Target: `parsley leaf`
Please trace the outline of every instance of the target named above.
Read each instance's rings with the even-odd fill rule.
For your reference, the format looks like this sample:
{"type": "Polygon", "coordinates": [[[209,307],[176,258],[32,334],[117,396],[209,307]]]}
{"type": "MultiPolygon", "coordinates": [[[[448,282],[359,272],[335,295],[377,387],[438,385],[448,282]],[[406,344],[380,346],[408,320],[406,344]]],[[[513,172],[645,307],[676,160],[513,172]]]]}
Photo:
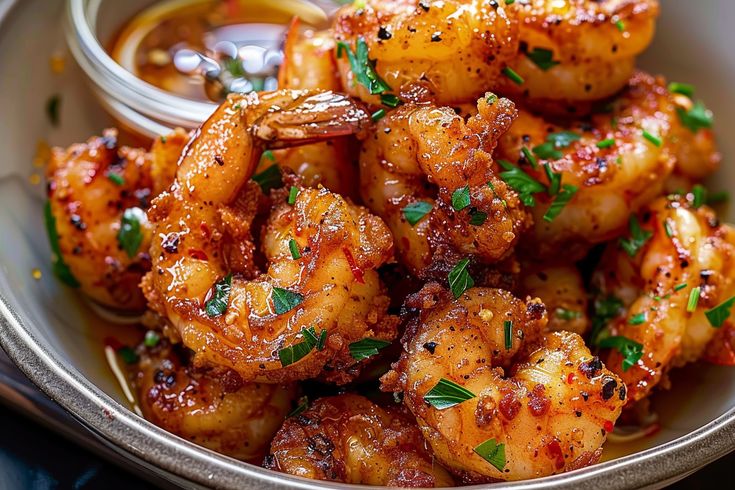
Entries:
{"type": "Polygon", "coordinates": [[[350,355],[357,361],[363,360],[378,354],[380,349],[383,349],[391,344],[390,342],[382,340],[370,338],[364,338],[362,340],[349,344],[350,355]]]}
{"type": "Polygon", "coordinates": [[[624,336],[612,336],[600,340],[598,344],[601,348],[613,348],[619,352],[623,357],[622,366],[624,372],[637,363],[641,358],[643,354],[643,345],[624,336]]]}
{"type": "Polygon", "coordinates": [[[326,330],[322,330],[321,336],[317,337],[314,327],[305,328],[301,327],[301,333],[304,338],[302,342],[297,343],[285,348],[279,350],[278,355],[282,366],[285,367],[294,363],[300,360],[311,352],[316,346],[318,351],[319,350],[318,345],[321,337],[326,335],[326,330]]]}
{"type": "Polygon", "coordinates": [[[551,133],[547,136],[546,140],[554,145],[555,148],[565,148],[571,145],[575,141],[581,140],[581,135],[570,131],[561,131],[559,132],[551,133]]]}
{"type": "Polygon", "coordinates": [[[469,223],[474,226],[480,226],[484,224],[487,219],[487,213],[480,211],[475,208],[470,208],[470,218],[469,223]]]}
{"type": "Polygon", "coordinates": [[[641,228],[636,215],[632,214],[629,219],[629,224],[630,238],[621,238],[619,243],[623,249],[630,257],[634,257],[637,253],[645,244],[652,235],[652,233],[641,228]]]}
{"type": "Polygon", "coordinates": [[[499,160],[498,163],[505,170],[499,174],[500,178],[518,193],[521,200],[526,206],[535,206],[535,200],[532,194],[546,191],[546,187],[542,184],[534,179],[521,169],[504,160],[499,160]]]}
{"type": "Polygon", "coordinates": [[[706,128],[711,128],[713,123],[713,116],[711,111],[707,109],[705,105],[700,101],[696,101],[688,111],[681,108],[676,109],[677,114],[681,123],[692,132],[696,133],[698,130],[706,128]]]}
{"type": "Polygon", "coordinates": [[[438,410],[444,410],[476,397],[473,393],[459,385],[442,377],[437,384],[428,392],[423,396],[424,400],[438,410]]]}
{"type": "Polygon", "coordinates": [[[712,327],[716,328],[720,328],[729,317],[731,313],[731,309],[735,301],[735,296],[734,296],[715,307],[705,312],[707,318],[712,327]]]}
{"type": "Polygon", "coordinates": [[[470,205],[470,194],[469,185],[455,190],[452,195],[451,199],[453,208],[458,211],[464,209],[470,205]]]}
{"type": "Polygon", "coordinates": [[[266,194],[273,188],[278,188],[283,186],[281,171],[278,165],[271,165],[266,169],[257,174],[253,175],[251,178],[260,186],[263,193],[266,194]]]}
{"type": "Polygon", "coordinates": [[[553,60],[553,52],[550,50],[542,48],[534,48],[531,52],[527,52],[526,55],[532,62],[542,70],[545,71],[560,63],[553,60]]]}
{"type": "Polygon", "coordinates": [[[130,258],[135,257],[143,240],[143,231],[140,224],[147,222],[147,217],[145,211],[137,207],[125,209],[122,217],[121,224],[117,237],[119,245],[126,253],[130,258]]]}
{"type": "Polygon", "coordinates": [[[205,311],[209,317],[214,317],[222,315],[226,311],[228,304],[232,281],[232,274],[229,274],[214,285],[214,291],[211,299],[205,304],[205,311]]]}
{"type": "Polygon", "coordinates": [[[548,141],[534,147],[532,150],[534,154],[543,159],[559,160],[563,156],[562,152],[558,151],[553,143],[548,141]]]}
{"type": "Polygon", "coordinates": [[[459,261],[455,267],[448,273],[448,282],[453,295],[455,299],[459,298],[466,290],[472,288],[474,285],[474,281],[467,270],[470,260],[466,258],[459,261]]]}
{"type": "Polygon", "coordinates": [[[288,312],[300,304],[304,298],[301,294],[277,287],[273,287],[273,291],[272,295],[275,313],[279,315],[288,312]]]}
{"type": "Polygon", "coordinates": [[[564,184],[562,190],[558,193],[542,218],[549,223],[554,220],[573,197],[578,189],[576,186],[569,184],[564,184]]]}
{"type": "Polygon", "coordinates": [[[418,201],[408,205],[403,208],[403,212],[404,216],[411,226],[413,226],[417,223],[427,214],[432,210],[433,206],[432,204],[427,202],[422,201],[418,201]]]}
{"type": "Polygon", "coordinates": [[[370,94],[381,94],[392,89],[378,74],[375,69],[375,60],[370,60],[368,56],[368,48],[367,44],[361,35],[356,42],[356,50],[353,52],[349,45],[341,41],[337,43],[337,58],[341,58],[342,54],[345,53],[350,64],[351,70],[355,76],[356,81],[369,89],[370,94]]]}
{"type": "Polygon", "coordinates": [[[47,201],[44,207],[44,214],[46,230],[49,238],[50,247],[52,252],[52,269],[57,278],[67,285],[76,288],[80,286],[79,281],[75,278],[70,269],[63,259],[60,248],[58,232],[56,226],[56,220],[52,212],[50,201],[47,201]]]}
{"type": "Polygon", "coordinates": [[[480,456],[497,469],[497,470],[501,471],[506,467],[505,445],[501,443],[499,444],[495,441],[497,440],[493,438],[486,441],[474,448],[474,452],[480,456]]]}

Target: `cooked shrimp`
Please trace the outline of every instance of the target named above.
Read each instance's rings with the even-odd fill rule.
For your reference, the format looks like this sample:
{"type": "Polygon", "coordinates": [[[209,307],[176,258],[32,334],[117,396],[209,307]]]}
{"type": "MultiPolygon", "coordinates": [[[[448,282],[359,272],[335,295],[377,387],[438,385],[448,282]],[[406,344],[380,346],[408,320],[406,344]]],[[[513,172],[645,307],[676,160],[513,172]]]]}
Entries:
{"type": "Polygon", "coordinates": [[[358,66],[353,67],[342,48],[338,49],[338,65],[345,91],[371,104],[379,105],[381,89],[370,89],[360,82],[361,72],[371,71],[372,59],[377,74],[397,95],[416,81],[427,86],[435,102],[442,104],[475,100],[494,84],[505,65],[515,54],[518,47],[516,18],[502,2],[443,0],[401,0],[397,1],[369,0],[348,5],[337,12],[333,28],[336,40],[344,44],[355,53],[358,66]],[[363,44],[366,52],[357,44],[363,44]]]}
{"type": "Polygon", "coordinates": [[[619,347],[606,352],[606,364],[623,379],[629,390],[629,402],[635,402],[647,396],[669,369],[698,359],[717,330],[710,325],[705,312],[731,297],[735,290],[735,233],[732,228],[720,224],[712,211],[704,206],[696,209],[685,198],[661,197],[642,210],[631,227],[631,237],[610,245],[594,278],[594,284],[603,297],[618,298],[622,307],[617,315],[611,311],[605,330],[593,337],[604,346],[606,337],[616,337],[619,347]],[[643,352],[641,356],[631,355],[635,350],[643,352]]]}
{"type": "Polygon", "coordinates": [[[675,146],[672,140],[672,126],[676,117],[670,95],[663,80],[639,73],[632,78],[626,91],[614,102],[610,113],[592,115],[591,119],[558,125],[525,112],[521,113],[509,130],[500,140],[495,158],[522,163],[524,170],[538,181],[548,183],[545,165],[561,177],[561,185],[572,185],[577,190],[556,217],[549,220],[543,218],[549,209],[552,198],[542,193],[536,195],[537,205],[531,209],[535,226],[524,247],[537,257],[553,257],[562,250],[567,260],[579,258],[594,244],[615,238],[623,232],[630,214],[661,194],[665,180],[674,167],[675,146]],[[522,151],[524,146],[529,153],[535,149],[534,159],[539,162],[534,169],[522,151]],[[554,151],[541,152],[541,144],[554,151]]]}
{"type": "Polygon", "coordinates": [[[590,325],[587,311],[588,307],[588,293],[585,288],[580,271],[574,264],[526,264],[522,267],[521,292],[525,295],[541,298],[549,313],[548,331],[568,331],[583,335],[587,332],[590,325]]]}
{"type": "Polygon", "coordinates": [[[327,365],[336,382],[345,382],[354,372],[348,368],[356,363],[349,353],[349,344],[367,337],[389,339],[395,336],[394,322],[385,323],[388,300],[375,269],[392,256],[392,242],[389,231],[380,219],[327,190],[299,189],[295,197],[280,196],[261,235],[268,272],[258,275],[253,265],[250,224],[257,196],[247,184],[266,144],[276,147],[360,132],[369,116],[349,98],[329,92],[281,91],[268,94],[231,95],[199,130],[182,157],[175,184],[156,200],[149,214],[156,231],[151,250],[153,269],[143,285],[152,308],[168,317],[181,336],[182,342],[196,353],[194,362],[229,367],[247,381],[281,382],[318,376],[327,365]]]}
{"type": "Polygon", "coordinates": [[[116,130],[105,130],[102,137],[92,137],[85,143],[75,144],[66,149],[55,148],[47,170],[49,206],[55,225],[51,231],[57,234],[61,257],[83,292],[98,304],[123,311],[138,312],[145,308],[145,299],[138,285],[142,277],[150,268],[148,249],[152,230],[144,213],[158,189],[171,183],[165,180],[171,169],[176,167],[175,153],[185,144],[176,137],[167,145],[157,144],[152,155],[142,148],[119,147],[116,130]],[[126,239],[121,233],[124,219],[132,227],[126,239]]]}
{"type": "Polygon", "coordinates": [[[287,419],[272,442],[270,453],[265,460],[264,467],[295,475],[315,479],[345,483],[397,487],[416,487],[429,488],[453,486],[453,480],[443,467],[435,463],[418,428],[410,415],[397,407],[382,408],[362,396],[350,394],[321,398],[304,412],[287,419]]]}
{"type": "Polygon", "coordinates": [[[529,225],[529,218],[517,196],[494,172],[491,154],[498,138],[509,126],[517,113],[511,101],[490,95],[478,101],[478,114],[465,121],[450,108],[408,104],[397,109],[379,121],[370,137],[364,142],[360,158],[361,194],[368,207],[385,220],[393,233],[399,259],[416,275],[427,278],[430,268],[443,269],[465,255],[472,254],[479,260],[487,263],[500,261],[510,254],[520,235],[529,225]],[[455,199],[459,194],[464,203],[455,199]]]}
{"type": "Polygon", "coordinates": [[[411,299],[423,305],[421,316],[410,326],[404,354],[383,379],[384,389],[403,392],[405,402],[414,414],[436,457],[451,471],[471,481],[518,480],[554,474],[585,466],[597,461],[607,433],[611,431],[625,401],[625,386],[590,353],[581,337],[571,332],[540,333],[546,324],[546,310],[539,300],[522,301],[500,289],[472,288],[455,301],[430,290],[428,297],[411,299]],[[456,405],[441,406],[434,397],[443,393],[441,379],[444,387],[459,387],[466,391],[456,405]]]}
{"type": "MultiPolygon", "coordinates": [[[[304,185],[311,187],[323,185],[330,190],[345,196],[355,195],[357,178],[356,145],[350,139],[345,137],[274,151],[272,160],[267,158],[262,160],[257,172],[262,171],[275,162],[281,167],[289,168],[301,177],[304,185]]],[[[284,48],[284,59],[279,72],[279,87],[286,89],[311,90],[341,90],[341,85],[334,56],[335,42],[330,32],[301,28],[298,19],[294,19],[288,31],[284,48]]]]}
{"type": "Polygon", "coordinates": [[[606,98],[615,94],[627,84],[635,69],[635,59],[651,42],[655,29],[655,22],[659,12],[658,0],[531,0],[513,3],[518,12],[520,48],[517,57],[508,64],[522,79],[522,84],[505,76],[497,89],[505,95],[521,97],[528,103],[557,112],[579,112],[582,103],[606,98]]]}
{"type": "Polygon", "coordinates": [[[139,361],[134,367],[133,383],[138,393],[138,402],[146,419],[165,429],[190,441],[234,458],[256,463],[267,453],[269,443],[291,409],[296,393],[295,385],[283,386],[273,384],[246,383],[233,371],[222,368],[194,368],[179,349],[174,348],[164,340],[152,348],[138,347],[139,361]]]}

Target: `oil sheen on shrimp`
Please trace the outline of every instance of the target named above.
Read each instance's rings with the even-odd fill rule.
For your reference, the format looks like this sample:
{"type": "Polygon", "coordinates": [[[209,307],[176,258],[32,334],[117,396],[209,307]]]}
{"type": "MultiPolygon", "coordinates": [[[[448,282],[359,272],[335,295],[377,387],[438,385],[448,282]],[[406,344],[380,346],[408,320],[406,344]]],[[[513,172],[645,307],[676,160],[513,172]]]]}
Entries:
{"type": "Polygon", "coordinates": [[[311,142],[360,132],[369,115],[347,97],[330,92],[284,91],[267,94],[231,95],[201,127],[182,157],[174,186],[156,200],[149,214],[156,230],[151,249],[153,269],[144,282],[151,307],[168,318],[176,328],[184,344],[196,353],[194,362],[229,367],[247,381],[281,382],[318,376],[327,364],[337,382],[346,382],[353,373],[348,368],[356,363],[349,353],[349,344],[367,337],[390,339],[395,335],[393,324],[382,330],[388,299],[375,269],[393,255],[390,232],[381,220],[329,191],[300,188],[289,204],[286,194],[279,197],[261,234],[266,271],[259,274],[254,266],[250,224],[259,191],[247,184],[266,144],[272,147],[311,142]],[[299,351],[310,338],[309,332],[320,339],[306,352],[299,351]]]}
{"type": "Polygon", "coordinates": [[[148,252],[152,230],[145,213],[153,197],[172,182],[172,175],[180,152],[187,140],[185,132],[179,130],[166,140],[156,140],[150,153],[144,149],[118,146],[116,130],[105,130],[102,137],[92,137],[85,143],[75,144],[66,149],[55,148],[46,171],[49,204],[62,257],[83,293],[99,304],[124,312],[141,312],[145,307],[145,299],[138,285],[142,277],[151,267],[148,252]],[[124,219],[137,227],[128,240],[119,239],[124,219]]]}
{"type": "Polygon", "coordinates": [[[383,389],[404,392],[404,401],[414,414],[437,459],[449,470],[472,482],[536,478],[586,466],[598,461],[607,433],[611,431],[626,399],[625,386],[591,354],[581,337],[571,332],[541,333],[547,323],[545,308],[538,299],[521,301],[502,289],[471,288],[455,300],[428,286],[410,301],[425,305],[420,315],[408,328],[402,356],[383,380],[383,389]],[[448,407],[432,405],[430,393],[441,381],[469,390],[461,402],[448,407]],[[493,445],[495,458],[484,459],[482,444],[493,445]]]}
{"type": "MultiPolygon", "coordinates": [[[[336,13],[333,28],[335,38],[355,51],[358,41],[366,43],[369,60],[375,60],[375,69],[396,94],[404,87],[419,81],[427,86],[435,101],[440,104],[471,101],[482,95],[498,78],[505,65],[515,54],[518,48],[517,22],[512,9],[507,8],[503,2],[443,0],[369,0],[347,5],[336,13]]],[[[345,91],[371,104],[379,105],[382,99],[356,80],[356,74],[345,55],[337,60],[345,91]]]]}
{"type": "Polygon", "coordinates": [[[562,251],[568,259],[581,258],[591,245],[618,237],[625,230],[629,215],[661,194],[665,180],[674,168],[676,148],[672,138],[672,128],[677,118],[670,95],[663,80],[638,72],[630,81],[626,90],[611,104],[609,112],[593,114],[590,118],[562,124],[556,124],[523,111],[500,141],[494,156],[520,166],[538,181],[549,184],[546,169],[561,175],[561,185],[573,185],[576,191],[557,216],[551,220],[543,219],[553,199],[543,193],[535,194],[537,205],[531,209],[534,217],[534,228],[523,245],[535,257],[553,257],[562,251]],[[539,153],[539,147],[545,144],[559,154],[539,153]],[[534,162],[530,162],[524,154],[523,149],[533,154],[534,162]]]}
{"type": "Polygon", "coordinates": [[[258,464],[267,451],[269,443],[291,409],[296,393],[296,386],[255,383],[245,383],[234,371],[222,368],[195,368],[182,351],[173,347],[168,342],[162,341],[154,347],[138,347],[139,361],[133,368],[133,382],[138,394],[138,403],[147,419],[159,426],[190,441],[234,458],[258,464]]]}
{"type": "Polygon", "coordinates": [[[641,345],[642,357],[630,366],[622,364],[625,358],[620,349],[608,349],[604,358],[608,367],[619,375],[628,386],[630,403],[635,402],[647,396],[671,368],[697,360],[717,331],[707,320],[705,312],[731,297],[735,292],[735,233],[731,227],[719,223],[713,211],[705,206],[694,208],[691,194],[687,198],[679,197],[659,198],[638,213],[637,221],[642,231],[636,235],[645,239],[637,249],[622,249],[619,243],[610,244],[601,264],[592,279],[602,298],[617,298],[622,306],[618,315],[612,318],[598,338],[621,337],[641,345]]]}
{"type": "Polygon", "coordinates": [[[520,47],[517,57],[508,65],[524,80],[521,84],[508,77],[501,78],[501,86],[496,88],[502,93],[534,105],[541,109],[572,114],[580,111],[581,103],[608,98],[624,88],[635,70],[635,59],[651,42],[655,29],[655,22],[659,12],[658,0],[532,0],[516,2],[512,5],[519,18],[519,31],[520,47]]]}
{"type": "Polygon", "coordinates": [[[406,104],[381,119],[363,145],[360,157],[361,194],[366,205],[385,220],[393,234],[399,259],[415,276],[426,277],[430,268],[441,270],[469,254],[486,263],[498,262],[509,256],[523,231],[530,225],[530,219],[518,197],[494,172],[491,154],[499,137],[510,125],[517,112],[511,101],[489,94],[478,101],[477,113],[466,121],[448,107],[406,104]]]}
{"type": "Polygon", "coordinates": [[[269,456],[265,460],[264,467],[298,476],[344,483],[396,487],[415,487],[428,488],[453,486],[453,480],[446,470],[434,462],[420,431],[409,413],[399,407],[380,407],[364,397],[352,393],[317,399],[310,408],[298,415],[288,418],[273,440],[269,456]]]}

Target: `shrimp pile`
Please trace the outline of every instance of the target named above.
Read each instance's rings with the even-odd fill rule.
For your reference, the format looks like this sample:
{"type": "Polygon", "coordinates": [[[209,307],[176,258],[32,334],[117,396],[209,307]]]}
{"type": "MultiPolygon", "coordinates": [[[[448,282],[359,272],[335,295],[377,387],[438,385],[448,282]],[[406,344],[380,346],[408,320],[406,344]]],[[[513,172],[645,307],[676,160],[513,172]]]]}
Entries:
{"type": "Polygon", "coordinates": [[[295,19],[286,31],[278,91],[229,94],[205,123],[189,134],[180,129],[155,140],[150,149],[121,146],[115,129],[54,153],[47,172],[49,201],[45,211],[55,273],[95,303],[140,320],[147,331],[138,346],[118,348],[143,415],[158,426],[214,451],[288,475],[348,484],[402,487],[439,487],[537,478],[580,469],[599,461],[617,422],[646,424],[651,397],[672,386],[670,371],[700,361],[735,366],[735,231],[719,214],[725,196],[702,185],[722,162],[713,131],[713,117],[691,85],[636,70],[636,58],[651,42],[660,8],[658,0],[481,1],[477,0],[367,0],[348,3],[335,11],[330,28],[318,30],[295,19]]]}

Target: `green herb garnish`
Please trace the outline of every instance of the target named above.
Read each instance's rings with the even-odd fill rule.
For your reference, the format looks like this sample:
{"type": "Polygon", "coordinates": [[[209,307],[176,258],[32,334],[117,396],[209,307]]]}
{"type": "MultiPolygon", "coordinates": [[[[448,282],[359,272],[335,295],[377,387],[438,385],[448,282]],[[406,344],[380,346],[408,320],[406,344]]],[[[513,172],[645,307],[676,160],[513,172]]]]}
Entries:
{"type": "Polygon", "coordinates": [[[646,130],[642,130],[642,136],[650,142],[657,147],[661,147],[662,145],[662,141],[659,137],[654,135],[646,130]]]}
{"type": "Polygon", "coordinates": [[[735,297],[731,297],[712,309],[706,311],[705,314],[712,327],[716,328],[720,328],[730,316],[732,307],[735,302],[735,297]]]}
{"type": "Polygon", "coordinates": [[[275,313],[279,315],[288,312],[300,304],[304,298],[301,294],[277,287],[273,287],[272,297],[273,299],[275,313]]]}
{"type": "Polygon", "coordinates": [[[600,141],[596,144],[597,148],[602,149],[610,148],[614,145],[616,140],[613,138],[609,138],[604,140],[600,141]]]}
{"type": "Polygon", "coordinates": [[[505,170],[499,174],[500,178],[518,193],[521,201],[527,206],[535,206],[535,201],[533,194],[546,191],[546,187],[542,184],[534,179],[521,169],[504,160],[499,160],[498,163],[505,170]]]}
{"type": "Polygon", "coordinates": [[[288,244],[291,255],[294,260],[297,260],[301,258],[301,253],[298,244],[294,239],[290,239],[288,244]]]}
{"type": "Polygon", "coordinates": [[[453,208],[457,211],[464,209],[470,205],[470,195],[469,184],[467,186],[457,189],[453,193],[451,199],[453,208]]]}
{"type": "Polygon", "coordinates": [[[511,68],[507,65],[502,71],[503,74],[516,84],[520,85],[524,83],[524,79],[516,72],[511,68]]]}
{"type": "Polygon", "coordinates": [[[124,177],[117,173],[113,172],[108,172],[107,175],[108,179],[116,185],[121,186],[125,184],[125,180],[124,177]]]}
{"type": "Polygon", "coordinates": [[[390,345],[390,342],[382,340],[369,338],[364,338],[362,340],[349,344],[350,355],[356,360],[363,360],[378,354],[380,350],[390,345]]]}
{"type": "Polygon", "coordinates": [[[504,333],[505,349],[510,350],[513,344],[512,337],[512,332],[513,322],[507,319],[504,323],[504,333]]]}
{"type": "Polygon", "coordinates": [[[282,187],[283,185],[281,172],[278,165],[272,165],[261,172],[252,176],[252,180],[256,182],[260,186],[263,193],[266,194],[272,189],[282,187]]]}
{"type": "Polygon", "coordinates": [[[560,214],[563,209],[574,196],[578,189],[576,186],[569,184],[564,184],[561,191],[556,196],[544,215],[543,218],[545,221],[550,222],[560,214]]]}
{"type": "Polygon", "coordinates": [[[287,203],[290,205],[294,205],[299,192],[298,188],[294,186],[291,186],[289,190],[289,194],[287,198],[287,203]]]}
{"type": "Polygon", "coordinates": [[[641,228],[636,215],[632,214],[629,219],[629,226],[630,238],[621,238],[619,243],[623,249],[630,257],[634,257],[638,252],[652,236],[651,232],[641,228]]]}
{"type": "Polygon", "coordinates": [[[472,288],[474,285],[474,281],[468,271],[469,259],[466,258],[459,261],[452,270],[448,273],[448,282],[453,295],[455,299],[459,298],[466,290],[472,288]]]}
{"type": "Polygon", "coordinates": [[[480,226],[484,224],[487,219],[487,213],[480,211],[475,208],[471,208],[470,213],[470,217],[469,224],[475,226],[480,226]]]}
{"type": "Polygon", "coordinates": [[[46,229],[49,239],[50,246],[52,253],[52,271],[56,277],[68,286],[76,288],[80,286],[79,281],[75,278],[70,269],[63,259],[60,248],[58,232],[56,228],[56,220],[52,212],[50,201],[47,201],[44,207],[44,218],[46,229]]]}
{"type": "Polygon", "coordinates": [[[119,246],[125,251],[129,258],[135,257],[143,240],[143,231],[141,225],[147,221],[147,217],[145,211],[137,207],[125,209],[122,218],[120,228],[117,238],[119,246]]]}
{"type": "Polygon", "coordinates": [[[701,289],[699,286],[692,289],[689,296],[686,309],[687,312],[693,312],[696,310],[701,291],[701,289]]]}
{"type": "Polygon", "coordinates": [[[642,312],[637,314],[630,317],[628,321],[629,325],[640,325],[646,322],[647,317],[645,312],[642,312]]]}
{"type": "Polygon", "coordinates": [[[380,77],[375,69],[375,61],[368,58],[368,48],[367,44],[361,35],[356,42],[356,50],[353,52],[349,45],[341,41],[337,42],[337,58],[341,58],[343,53],[347,55],[351,70],[355,77],[356,81],[364,86],[369,90],[370,94],[381,94],[391,90],[391,87],[380,77]]]}
{"type": "Polygon", "coordinates": [[[229,297],[231,289],[232,279],[232,274],[229,274],[214,285],[214,290],[211,299],[205,304],[205,311],[209,317],[214,317],[222,315],[226,311],[229,301],[229,297]]]}
{"type": "Polygon", "coordinates": [[[688,111],[681,108],[677,108],[676,111],[681,123],[692,132],[696,133],[698,130],[702,129],[711,128],[713,124],[713,116],[712,114],[701,101],[696,101],[688,111]]]}
{"type": "Polygon", "coordinates": [[[46,113],[50,122],[55,127],[59,125],[60,121],[61,95],[55,94],[48,99],[46,103],[46,113]]]}
{"type": "Polygon", "coordinates": [[[600,340],[598,344],[601,348],[613,348],[619,352],[623,357],[622,366],[624,372],[636,364],[641,358],[643,354],[643,345],[624,336],[612,336],[600,340]]]}
{"type": "Polygon", "coordinates": [[[161,338],[158,332],[154,330],[148,330],[144,337],[144,345],[149,348],[152,348],[159,344],[161,338]]]}
{"type": "Polygon", "coordinates": [[[506,465],[505,446],[504,444],[498,444],[494,438],[493,438],[486,441],[474,448],[474,452],[480,456],[498,470],[502,472],[506,465]]]}
{"type": "Polygon", "coordinates": [[[673,93],[676,93],[684,95],[690,98],[692,98],[694,94],[695,88],[692,84],[681,83],[677,82],[672,82],[668,84],[668,90],[673,93]]]}
{"type": "Polygon", "coordinates": [[[433,205],[427,202],[422,201],[418,201],[405,206],[402,211],[405,217],[409,224],[413,226],[432,210],[433,205]]]}
{"type": "Polygon", "coordinates": [[[535,48],[530,52],[526,53],[526,56],[537,66],[542,70],[546,71],[554,66],[559,64],[559,62],[553,60],[553,52],[550,50],[542,48],[535,48]]]}
{"type": "Polygon", "coordinates": [[[423,396],[424,400],[438,410],[444,410],[476,397],[473,393],[459,385],[442,377],[437,384],[428,392],[423,396]]]}

